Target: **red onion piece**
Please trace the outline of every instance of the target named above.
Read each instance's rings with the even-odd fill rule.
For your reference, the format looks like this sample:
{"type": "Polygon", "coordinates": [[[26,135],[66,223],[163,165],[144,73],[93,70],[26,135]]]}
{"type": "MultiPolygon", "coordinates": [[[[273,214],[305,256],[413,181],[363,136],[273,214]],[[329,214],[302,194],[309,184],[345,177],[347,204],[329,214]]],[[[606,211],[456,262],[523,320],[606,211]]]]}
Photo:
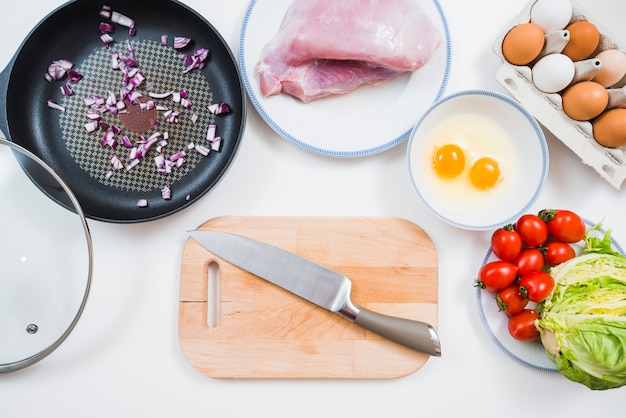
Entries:
{"type": "Polygon", "coordinates": [[[111,11],[111,13],[110,20],[113,22],[129,28],[133,28],[135,25],[135,21],[129,17],[123,14],[116,11],[111,11]]]}
{"type": "Polygon", "coordinates": [[[173,92],[171,91],[167,92],[161,93],[152,92],[149,92],[148,95],[153,98],[159,99],[163,99],[168,97],[172,95],[173,92]]]}
{"type": "Polygon", "coordinates": [[[118,154],[113,154],[113,156],[111,158],[111,163],[116,170],[120,170],[124,167],[122,162],[118,156],[116,155],[118,154]]]}
{"type": "Polygon", "coordinates": [[[99,30],[103,33],[112,33],[115,31],[115,27],[111,24],[107,22],[100,22],[99,25],[99,30]]]}
{"type": "Polygon", "coordinates": [[[71,96],[73,95],[73,91],[69,85],[67,84],[64,85],[59,88],[63,96],[71,96]]]}
{"type": "Polygon", "coordinates": [[[195,148],[196,151],[204,156],[207,156],[210,152],[210,148],[208,148],[202,145],[196,143],[195,148]]]}
{"type": "Polygon", "coordinates": [[[220,137],[216,137],[211,143],[211,150],[213,151],[220,152],[221,150],[222,138],[220,137]]]}
{"type": "Polygon", "coordinates": [[[106,5],[103,5],[99,13],[100,16],[107,19],[110,19],[112,10],[110,6],[106,5]]]}
{"type": "Polygon", "coordinates": [[[207,106],[210,112],[216,115],[217,115],[230,112],[231,109],[230,109],[229,105],[223,102],[218,103],[207,106]]]}
{"type": "Polygon", "coordinates": [[[139,199],[136,204],[138,208],[143,208],[148,206],[148,201],[145,199],[139,199]]]}
{"type": "Polygon", "coordinates": [[[170,200],[171,198],[171,190],[170,185],[166,184],[161,190],[161,194],[163,199],[166,200],[170,200]]]}
{"type": "Polygon", "coordinates": [[[97,130],[99,125],[97,121],[90,121],[84,125],[87,132],[93,132],[97,130]]]}
{"type": "Polygon", "coordinates": [[[51,99],[47,100],[47,106],[53,109],[61,111],[65,111],[65,108],[60,105],[55,101],[51,99]]]}
{"type": "Polygon", "coordinates": [[[185,47],[191,42],[191,38],[179,36],[175,36],[174,39],[173,47],[176,49],[181,49],[185,47]]]}

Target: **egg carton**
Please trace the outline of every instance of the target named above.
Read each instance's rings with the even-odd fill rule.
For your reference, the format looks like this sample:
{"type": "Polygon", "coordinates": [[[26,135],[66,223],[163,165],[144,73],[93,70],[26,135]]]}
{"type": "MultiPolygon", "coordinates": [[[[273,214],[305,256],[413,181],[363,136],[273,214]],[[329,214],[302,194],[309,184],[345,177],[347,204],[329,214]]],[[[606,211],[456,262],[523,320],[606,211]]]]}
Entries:
{"type": "MultiPolygon", "coordinates": [[[[533,85],[531,67],[513,65],[506,61],[502,52],[502,43],[507,33],[516,25],[529,22],[531,8],[537,0],[533,0],[517,15],[505,32],[500,35],[493,43],[493,50],[503,63],[496,73],[496,79],[547,129],[556,137],[576,153],[583,163],[595,169],[599,175],[614,187],[619,190],[626,176],[626,146],[614,148],[604,147],[595,141],[591,123],[587,121],[576,121],[567,116],[563,110],[561,94],[556,93],[548,94],[541,91],[533,85]]],[[[592,57],[601,51],[607,49],[615,48],[626,51],[623,44],[615,38],[577,3],[571,0],[573,13],[570,23],[582,20],[586,20],[594,24],[600,32],[600,43],[592,57]]],[[[614,87],[621,87],[625,84],[623,80],[614,87]]]]}

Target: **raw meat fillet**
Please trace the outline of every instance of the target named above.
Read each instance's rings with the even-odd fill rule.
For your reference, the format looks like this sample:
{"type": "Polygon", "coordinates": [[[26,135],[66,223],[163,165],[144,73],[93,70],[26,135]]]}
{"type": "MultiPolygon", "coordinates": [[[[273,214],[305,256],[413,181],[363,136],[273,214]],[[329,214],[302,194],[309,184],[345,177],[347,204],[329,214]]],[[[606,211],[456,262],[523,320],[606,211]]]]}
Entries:
{"type": "Polygon", "coordinates": [[[280,79],[272,77],[266,77],[264,96],[269,96],[283,92],[297,98],[306,103],[318,98],[333,95],[349,93],[361,85],[366,84],[377,85],[393,79],[403,73],[382,67],[377,67],[361,61],[339,60],[313,60],[294,66],[285,65],[280,79]]]}
{"type": "Polygon", "coordinates": [[[283,92],[294,96],[305,102],[332,94],[342,94],[353,90],[362,84],[377,84],[390,80],[407,71],[415,71],[427,63],[441,43],[441,34],[414,0],[295,0],[288,10],[278,32],[263,50],[261,59],[257,66],[263,96],[269,96],[283,92]]]}

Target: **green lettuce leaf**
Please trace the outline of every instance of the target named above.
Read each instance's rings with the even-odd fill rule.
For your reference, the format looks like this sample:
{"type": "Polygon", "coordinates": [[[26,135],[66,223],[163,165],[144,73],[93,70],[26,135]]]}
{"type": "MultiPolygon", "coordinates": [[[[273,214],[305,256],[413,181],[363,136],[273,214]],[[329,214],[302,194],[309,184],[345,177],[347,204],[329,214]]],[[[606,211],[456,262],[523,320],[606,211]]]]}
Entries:
{"type": "Polygon", "coordinates": [[[556,285],[552,294],[541,306],[541,318],[537,322],[548,356],[554,361],[557,368],[564,376],[573,381],[581,383],[594,390],[605,390],[626,385],[626,258],[620,255],[595,253],[580,256],[554,267],[550,272],[555,279],[556,285]]]}

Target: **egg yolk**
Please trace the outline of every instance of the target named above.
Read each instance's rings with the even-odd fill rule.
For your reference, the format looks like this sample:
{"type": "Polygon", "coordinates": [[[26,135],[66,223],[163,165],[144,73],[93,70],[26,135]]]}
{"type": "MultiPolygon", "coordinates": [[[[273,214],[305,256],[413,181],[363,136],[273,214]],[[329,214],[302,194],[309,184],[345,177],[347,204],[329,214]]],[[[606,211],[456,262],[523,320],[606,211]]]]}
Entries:
{"type": "Polygon", "coordinates": [[[445,144],[436,150],[433,156],[433,166],[438,176],[445,178],[452,178],[456,177],[462,173],[465,167],[465,156],[463,150],[458,145],[452,144],[445,144]]]}
{"type": "Polygon", "coordinates": [[[476,160],[470,169],[469,176],[471,182],[477,189],[484,190],[494,187],[500,178],[500,169],[497,162],[492,157],[482,157],[476,160]]]}

